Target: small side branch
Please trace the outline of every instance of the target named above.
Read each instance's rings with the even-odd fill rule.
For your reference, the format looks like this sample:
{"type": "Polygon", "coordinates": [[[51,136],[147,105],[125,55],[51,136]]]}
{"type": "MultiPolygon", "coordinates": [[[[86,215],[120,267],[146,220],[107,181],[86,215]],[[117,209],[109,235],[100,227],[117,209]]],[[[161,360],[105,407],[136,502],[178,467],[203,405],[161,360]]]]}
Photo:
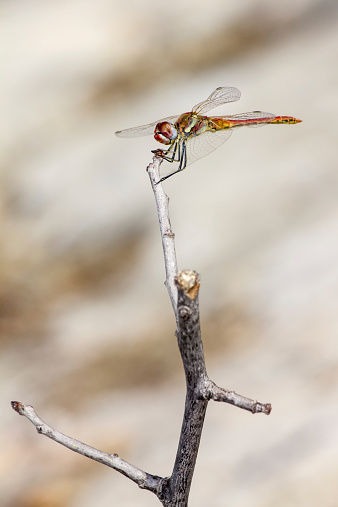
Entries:
{"type": "Polygon", "coordinates": [[[238,407],[245,410],[249,411],[254,414],[258,413],[262,413],[268,415],[270,414],[272,409],[271,404],[267,403],[265,404],[251,399],[238,394],[233,391],[230,391],[223,388],[219,387],[213,382],[209,379],[206,379],[205,389],[202,390],[203,394],[203,399],[211,400],[228,403],[238,407]]]}
{"type": "Polygon", "coordinates": [[[155,198],[159,222],[164,256],[166,276],[166,285],[174,312],[177,321],[177,289],[175,285],[175,279],[178,270],[177,265],[177,261],[175,247],[175,236],[172,230],[169,215],[169,199],[164,191],[162,183],[160,183],[160,177],[159,168],[163,160],[162,158],[155,155],[152,162],[147,168],[155,198]]]}
{"type": "Polygon", "coordinates": [[[38,433],[42,434],[66,447],[71,450],[114,469],[127,477],[137,484],[140,488],[148,490],[159,496],[164,479],[158,476],[152,475],[147,473],[125,461],[116,454],[109,454],[85,444],[58,431],[48,425],[41,419],[36,414],[33,407],[29,405],[25,405],[17,401],[12,401],[11,404],[13,409],[20,414],[24,416],[33,423],[36,428],[38,433]]]}

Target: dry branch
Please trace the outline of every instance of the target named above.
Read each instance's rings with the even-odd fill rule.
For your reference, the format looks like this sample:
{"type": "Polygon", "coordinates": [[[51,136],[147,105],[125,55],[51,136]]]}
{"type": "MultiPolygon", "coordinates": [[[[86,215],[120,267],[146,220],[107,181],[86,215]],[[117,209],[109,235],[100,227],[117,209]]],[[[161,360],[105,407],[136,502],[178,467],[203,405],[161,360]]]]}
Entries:
{"type": "Polygon", "coordinates": [[[137,484],[140,488],[149,490],[157,494],[161,487],[162,478],[147,473],[122,459],[116,454],[109,454],[92,447],[62,433],[56,430],[44,422],[35,412],[33,407],[29,405],[23,405],[21,402],[13,401],[11,403],[13,409],[21,415],[24,416],[33,423],[38,433],[46,436],[71,450],[114,469],[127,477],[137,484]]]}
{"type": "Polygon", "coordinates": [[[156,202],[164,255],[166,276],[166,285],[175,314],[177,325],[176,335],[185,373],[187,391],[183,421],[175,462],[171,476],[164,478],[147,473],[121,459],[117,454],[109,454],[89,446],[55,430],[39,418],[32,407],[18,402],[12,402],[13,409],[30,420],[35,426],[38,432],[45,435],[75,452],[115,469],[136,483],[139,487],[153,492],[165,507],[186,507],[198,451],[207,405],[210,400],[228,403],[253,413],[263,413],[268,415],[271,411],[271,405],[258,402],[219,387],[209,379],[206,371],[199,319],[199,274],[189,270],[178,273],[174,237],[171,227],[169,215],[169,200],[160,182],[159,169],[162,159],[155,155],[152,162],[147,168],[156,202]]]}

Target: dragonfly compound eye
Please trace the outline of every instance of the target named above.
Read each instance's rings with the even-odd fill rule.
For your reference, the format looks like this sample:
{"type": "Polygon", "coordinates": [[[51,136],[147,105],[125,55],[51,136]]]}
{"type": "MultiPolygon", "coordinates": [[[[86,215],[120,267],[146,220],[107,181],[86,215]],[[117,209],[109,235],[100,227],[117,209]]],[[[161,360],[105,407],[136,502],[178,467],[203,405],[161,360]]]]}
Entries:
{"type": "Polygon", "coordinates": [[[171,144],[173,140],[177,138],[177,131],[175,127],[171,123],[167,122],[161,122],[156,125],[155,131],[154,135],[155,139],[163,144],[167,144],[167,145],[171,144]]]}

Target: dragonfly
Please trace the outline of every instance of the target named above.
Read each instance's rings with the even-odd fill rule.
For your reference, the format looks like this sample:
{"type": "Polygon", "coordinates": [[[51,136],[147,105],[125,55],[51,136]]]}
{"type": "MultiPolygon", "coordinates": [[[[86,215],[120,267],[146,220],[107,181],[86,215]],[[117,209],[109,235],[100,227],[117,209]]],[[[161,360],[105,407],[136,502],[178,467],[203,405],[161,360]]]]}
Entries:
{"type": "Polygon", "coordinates": [[[208,111],[224,104],[240,100],[241,93],[236,87],[217,87],[207,99],[194,106],[191,111],[179,115],[167,117],[152,123],[115,132],[118,137],[138,137],[153,134],[156,141],[166,145],[167,149],[152,150],[156,155],[170,163],[177,162],[179,167],[174,171],[160,179],[158,183],[183,170],[189,165],[218,148],[229,138],[234,130],[244,126],[256,127],[269,124],[295,124],[303,121],[289,116],[277,116],[273,114],[260,111],[256,111],[238,114],[222,116],[204,116],[208,111]]]}

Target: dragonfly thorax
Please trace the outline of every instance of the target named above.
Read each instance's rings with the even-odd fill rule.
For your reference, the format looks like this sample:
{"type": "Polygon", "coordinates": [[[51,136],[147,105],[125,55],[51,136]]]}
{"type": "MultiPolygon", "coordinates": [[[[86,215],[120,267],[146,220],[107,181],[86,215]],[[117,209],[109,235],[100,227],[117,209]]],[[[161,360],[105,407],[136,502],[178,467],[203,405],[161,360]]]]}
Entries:
{"type": "Polygon", "coordinates": [[[156,125],[154,135],[155,140],[163,144],[169,145],[170,144],[176,139],[178,134],[176,129],[174,125],[166,121],[165,122],[161,122],[156,125]]]}
{"type": "Polygon", "coordinates": [[[177,124],[182,135],[186,138],[199,135],[203,133],[208,130],[209,126],[208,118],[204,116],[199,115],[195,113],[184,113],[178,118],[177,124]]]}

